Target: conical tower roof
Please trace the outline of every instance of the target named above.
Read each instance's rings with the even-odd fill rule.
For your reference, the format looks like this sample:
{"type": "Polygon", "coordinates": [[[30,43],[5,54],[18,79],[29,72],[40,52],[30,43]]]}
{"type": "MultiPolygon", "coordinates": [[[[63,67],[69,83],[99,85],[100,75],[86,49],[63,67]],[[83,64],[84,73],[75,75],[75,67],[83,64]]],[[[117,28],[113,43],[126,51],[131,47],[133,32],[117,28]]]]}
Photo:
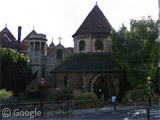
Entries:
{"type": "Polygon", "coordinates": [[[84,21],[73,36],[73,37],[77,35],[86,34],[101,33],[110,34],[110,31],[112,28],[111,24],[109,22],[102,12],[98,6],[99,5],[95,5],[94,7],[88,15],[84,21]]]}

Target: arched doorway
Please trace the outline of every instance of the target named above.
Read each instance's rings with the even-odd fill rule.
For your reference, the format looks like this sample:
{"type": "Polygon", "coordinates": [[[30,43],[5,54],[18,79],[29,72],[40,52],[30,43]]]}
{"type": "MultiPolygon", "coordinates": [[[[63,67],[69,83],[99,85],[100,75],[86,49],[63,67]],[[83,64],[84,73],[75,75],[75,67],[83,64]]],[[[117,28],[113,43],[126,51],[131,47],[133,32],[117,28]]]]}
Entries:
{"type": "Polygon", "coordinates": [[[104,98],[107,99],[109,97],[108,92],[108,85],[106,81],[102,79],[103,80],[98,80],[96,85],[95,88],[95,94],[99,97],[97,98],[101,98],[102,94],[104,94],[104,98]]]}
{"type": "Polygon", "coordinates": [[[113,96],[115,92],[114,85],[114,83],[111,78],[108,74],[97,74],[96,77],[95,75],[91,81],[91,92],[96,94],[99,99],[103,93],[104,94],[104,98],[107,100],[111,98],[111,96],[113,96]]]}

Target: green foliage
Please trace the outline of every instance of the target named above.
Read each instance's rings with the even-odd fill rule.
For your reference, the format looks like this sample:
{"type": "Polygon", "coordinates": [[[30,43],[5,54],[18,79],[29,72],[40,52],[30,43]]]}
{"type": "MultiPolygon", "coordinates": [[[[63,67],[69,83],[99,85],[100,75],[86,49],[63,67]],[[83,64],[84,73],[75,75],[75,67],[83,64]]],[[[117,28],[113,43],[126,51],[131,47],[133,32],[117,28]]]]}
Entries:
{"type": "Polygon", "coordinates": [[[11,91],[6,91],[6,89],[1,89],[0,92],[0,100],[5,100],[13,96],[13,92],[11,91]]]}
{"type": "Polygon", "coordinates": [[[98,99],[96,95],[97,94],[91,93],[85,93],[81,95],[76,97],[77,100],[93,100],[94,98],[94,100],[98,99]]]}
{"type": "Polygon", "coordinates": [[[131,88],[132,89],[137,88],[135,89],[140,89],[146,87],[147,85],[147,77],[150,76],[152,81],[152,86],[154,86],[153,84],[155,83],[157,70],[158,68],[157,64],[158,58],[160,52],[158,48],[158,43],[156,40],[158,37],[158,30],[156,26],[156,22],[149,17],[147,19],[143,18],[140,20],[131,20],[130,25],[130,30],[128,30],[126,26],[122,25],[121,29],[117,32],[112,32],[111,39],[113,42],[113,59],[126,71],[127,75],[127,79],[130,84],[131,88]]]}
{"type": "Polygon", "coordinates": [[[73,88],[69,87],[63,87],[58,91],[53,94],[53,95],[46,99],[51,100],[59,101],[62,100],[70,100],[74,99],[74,97],[73,92],[74,92],[73,88]]]}
{"type": "Polygon", "coordinates": [[[125,103],[132,102],[143,102],[148,101],[148,89],[146,88],[142,89],[137,89],[129,90],[125,95],[125,96],[122,101],[125,103]]]}
{"type": "Polygon", "coordinates": [[[12,90],[16,96],[18,93],[19,92],[24,92],[27,84],[28,83],[33,79],[31,79],[32,73],[31,69],[29,69],[28,61],[28,57],[21,54],[19,52],[12,49],[2,48],[0,48],[1,67],[1,88],[6,88],[8,90],[12,90]]]}

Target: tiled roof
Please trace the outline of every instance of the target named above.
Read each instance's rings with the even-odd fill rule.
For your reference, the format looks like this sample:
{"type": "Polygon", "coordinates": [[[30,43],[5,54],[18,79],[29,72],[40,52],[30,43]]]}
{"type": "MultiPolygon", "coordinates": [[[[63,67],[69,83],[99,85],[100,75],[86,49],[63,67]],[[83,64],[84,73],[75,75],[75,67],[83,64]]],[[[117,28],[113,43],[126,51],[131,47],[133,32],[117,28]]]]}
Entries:
{"type": "Polygon", "coordinates": [[[7,27],[5,27],[0,33],[0,42],[2,47],[10,48],[14,49],[18,49],[18,41],[16,41],[16,39],[7,27]]]}
{"type": "Polygon", "coordinates": [[[111,25],[102,12],[98,6],[99,5],[95,5],[91,12],[88,15],[84,21],[73,36],[73,37],[77,35],[85,34],[100,33],[110,34],[110,29],[111,31],[112,27],[111,25]]]}
{"type": "Polygon", "coordinates": [[[69,48],[65,48],[73,54],[74,52],[74,48],[70,47],[67,47],[69,48]]]}
{"type": "Polygon", "coordinates": [[[81,54],[75,54],[71,55],[68,59],[61,64],[57,66],[54,70],[51,71],[51,73],[58,72],[114,72],[123,71],[118,64],[115,63],[111,57],[111,53],[88,53],[84,54],[85,53],[81,54]]]}
{"type": "Polygon", "coordinates": [[[55,47],[54,42],[53,44],[53,40],[49,46],[49,48],[51,48],[55,47]]]}
{"type": "Polygon", "coordinates": [[[35,34],[37,34],[35,30],[33,30],[22,40],[24,41],[29,39],[30,37],[30,35],[35,34]]]}

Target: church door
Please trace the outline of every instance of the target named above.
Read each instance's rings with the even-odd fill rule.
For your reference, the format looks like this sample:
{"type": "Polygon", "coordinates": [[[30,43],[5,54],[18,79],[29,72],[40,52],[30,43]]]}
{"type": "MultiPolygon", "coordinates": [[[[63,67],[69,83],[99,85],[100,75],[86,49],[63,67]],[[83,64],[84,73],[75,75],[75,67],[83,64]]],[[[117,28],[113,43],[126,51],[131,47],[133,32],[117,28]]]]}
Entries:
{"type": "Polygon", "coordinates": [[[107,99],[109,97],[108,94],[108,86],[106,81],[104,80],[99,80],[97,83],[96,90],[95,91],[99,99],[100,97],[101,99],[102,94],[104,94],[104,98],[107,99]]]}

